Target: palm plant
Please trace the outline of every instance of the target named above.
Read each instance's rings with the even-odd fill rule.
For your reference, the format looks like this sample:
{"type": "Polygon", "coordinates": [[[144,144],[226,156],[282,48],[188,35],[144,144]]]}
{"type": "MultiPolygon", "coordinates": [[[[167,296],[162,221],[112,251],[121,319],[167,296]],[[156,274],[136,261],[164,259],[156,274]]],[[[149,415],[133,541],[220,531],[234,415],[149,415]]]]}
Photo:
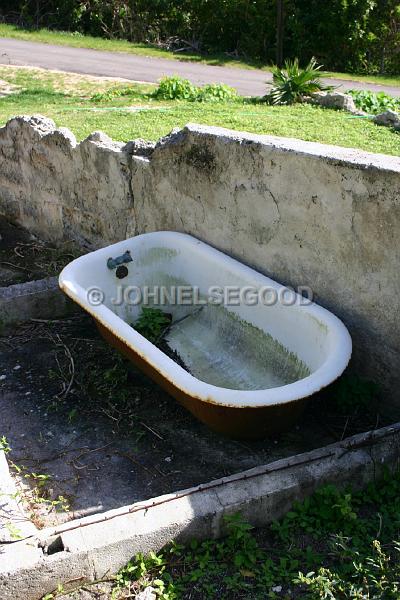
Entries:
{"type": "Polygon", "coordinates": [[[270,92],[267,96],[267,100],[272,104],[292,104],[296,102],[301,102],[304,96],[309,96],[316,92],[330,89],[329,86],[324,85],[321,80],[320,71],[322,65],[318,65],[316,59],[312,58],[307,66],[303,69],[299,67],[299,62],[296,57],[293,61],[287,60],[283,69],[276,67],[273,71],[273,86],[270,92]]]}

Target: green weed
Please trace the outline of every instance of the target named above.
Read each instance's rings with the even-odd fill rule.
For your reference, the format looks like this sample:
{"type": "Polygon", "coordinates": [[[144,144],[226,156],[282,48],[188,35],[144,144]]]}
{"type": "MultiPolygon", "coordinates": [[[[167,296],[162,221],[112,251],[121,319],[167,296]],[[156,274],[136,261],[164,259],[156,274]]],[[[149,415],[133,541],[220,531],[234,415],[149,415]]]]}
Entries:
{"type": "Polygon", "coordinates": [[[139,317],[135,323],[134,328],[151,342],[156,345],[161,339],[164,333],[171,323],[171,315],[164,312],[162,310],[150,307],[142,307],[139,317]]]}
{"type": "Polygon", "coordinates": [[[6,437],[6,436],[2,435],[0,439],[0,451],[2,451],[7,455],[11,450],[9,443],[6,437]]]}
{"type": "Polygon", "coordinates": [[[295,503],[291,510],[278,522],[263,530],[256,531],[237,514],[225,519],[226,537],[220,540],[193,541],[185,546],[173,543],[158,554],[152,553],[148,556],[138,555],[118,574],[112,597],[116,599],[128,597],[151,585],[163,600],[175,600],[187,598],[198,600],[218,598],[223,600],[283,598],[287,599],[378,600],[399,598],[400,564],[399,541],[400,527],[400,475],[387,473],[381,480],[371,484],[362,492],[348,489],[341,491],[332,485],[325,486],[302,502],[295,503]]]}
{"type": "Polygon", "coordinates": [[[359,109],[371,114],[377,114],[389,110],[400,111],[400,100],[389,95],[384,92],[372,92],[368,90],[350,90],[348,93],[352,95],[355,104],[359,109]]]}
{"type": "Polygon", "coordinates": [[[237,91],[225,84],[219,83],[207,84],[202,87],[196,86],[188,80],[177,76],[165,77],[160,81],[158,88],[154,91],[153,96],[160,100],[184,100],[192,102],[196,101],[201,102],[224,102],[237,99],[237,91]]]}
{"type": "MultiPolygon", "coordinates": [[[[27,502],[32,505],[45,504],[49,509],[53,509],[57,511],[68,511],[70,508],[68,499],[61,495],[53,497],[49,489],[52,478],[49,474],[35,472],[31,471],[24,465],[16,463],[10,459],[9,464],[13,471],[22,479],[29,481],[30,485],[30,492],[26,498],[27,502]]],[[[0,447],[7,455],[12,451],[5,436],[0,437],[0,447]]],[[[12,497],[21,498],[22,492],[18,491],[12,497]]]]}

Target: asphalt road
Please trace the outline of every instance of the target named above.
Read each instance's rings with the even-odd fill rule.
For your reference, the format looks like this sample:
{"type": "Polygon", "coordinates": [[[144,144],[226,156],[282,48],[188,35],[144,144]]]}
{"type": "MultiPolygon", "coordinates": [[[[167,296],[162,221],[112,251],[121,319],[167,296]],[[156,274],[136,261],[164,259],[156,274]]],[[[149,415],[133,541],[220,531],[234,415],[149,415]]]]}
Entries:
{"type": "MultiPolygon", "coordinates": [[[[271,81],[271,74],[265,71],[213,66],[191,62],[147,57],[124,53],[103,51],[23,41],[15,39],[0,38],[0,64],[13,65],[26,65],[77,73],[104,76],[120,77],[136,81],[155,83],[163,76],[176,74],[189,79],[194,83],[199,85],[215,82],[222,82],[236,88],[240,94],[257,96],[266,94],[266,83],[271,81]]],[[[368,89],[374,91],[384,91],[395,96],[400,96],[400,87],[375,84],[370,84],[332,79],[327,79],[328,84],[340,86],[340,90],[351,89],[368,89]]]]}

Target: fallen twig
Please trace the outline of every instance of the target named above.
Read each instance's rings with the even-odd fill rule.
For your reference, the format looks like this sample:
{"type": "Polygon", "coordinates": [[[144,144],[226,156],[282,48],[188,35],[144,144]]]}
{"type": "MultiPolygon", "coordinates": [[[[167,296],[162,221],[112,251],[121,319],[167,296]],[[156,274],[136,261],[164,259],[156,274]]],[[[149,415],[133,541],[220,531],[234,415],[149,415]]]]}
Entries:
{"type": "MultiPolygon", "coordinates": [[[[63,391],[58,394],[56,398],[59,398],[67,396],[72,386],[74,380],[75,374],[75,366],[73,357],[68,347],[62,340],[59,334],[57,334],[56,337],[59,345],[63,347],[65,353],[70,362],[69,364],[70,378],[67,386],[65,388],[65,381],[64,383],[64,387],[63,391]]],[[[56,360],[60,370],[62,376],[62,371],[56,356],[56,360]]]]}
{"type": "Polygon", "coordinates": [[[113,454],[120,456],[129,460],[134,464],[140,467],[148,473],[153,477],[155,476],[154,472],[152,472],[152,471],[129,454],[124,452],[118,451],[114,451],[113,454]]]}
{"type": "Polygon", "coordinates": [[[0,261],[0,264],[2,264],[18,270],[21,270],[30,274],[32,273],[32,271],[21,266],[7,261],[0,261]]]}
{"type": "Polygon", "coordinates": [[[142,422],[140,422],[140,424],[152,433],[158,438],[161,440],[164,440],[164,438],[150,427],[144,423],[142,422]]]}

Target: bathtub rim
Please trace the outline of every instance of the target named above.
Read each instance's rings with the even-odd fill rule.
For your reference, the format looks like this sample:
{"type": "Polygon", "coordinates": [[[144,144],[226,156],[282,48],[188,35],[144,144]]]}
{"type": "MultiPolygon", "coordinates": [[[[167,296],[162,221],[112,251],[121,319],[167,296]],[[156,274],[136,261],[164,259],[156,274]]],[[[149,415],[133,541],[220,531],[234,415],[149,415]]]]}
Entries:
{"type": "Polygon", "coordinates": [[[59,287],[75,302],[96,320],[153,367],[160,375],[183,393],[204,402],[235,408],[257,408],[285,404],[308,397],[326,387],[340,376],[348,365],[352,351],[352,342],[349,332],[341,320],[328,310],[313,302],[306,306],[302,305],[296,307],[312,314],[318,320],[326,325],[330,333],[332,348],[326,360],[314,371],[304,378],[280,387],[253,390],[241,390],[218,387],[198,379],[176,363],[105,305],[94,306],[88,302],[87,296],[89,288],[84,288],[74,280],[74,273],[80,263],[89,261],[93,254],[102,255],[106,261],[111,252],[119,253],[124,244],[146,237],[180,239],[187,243],[201,246],[202,251],[219,257],[219,259],[229,263],[238,271],[250,275],[264,285],[272,286],[278,290],[287,287],[191,235],[172,231],[157,231],[138,235],[83,255],[67,264],[59,275],[59,287]]]}

